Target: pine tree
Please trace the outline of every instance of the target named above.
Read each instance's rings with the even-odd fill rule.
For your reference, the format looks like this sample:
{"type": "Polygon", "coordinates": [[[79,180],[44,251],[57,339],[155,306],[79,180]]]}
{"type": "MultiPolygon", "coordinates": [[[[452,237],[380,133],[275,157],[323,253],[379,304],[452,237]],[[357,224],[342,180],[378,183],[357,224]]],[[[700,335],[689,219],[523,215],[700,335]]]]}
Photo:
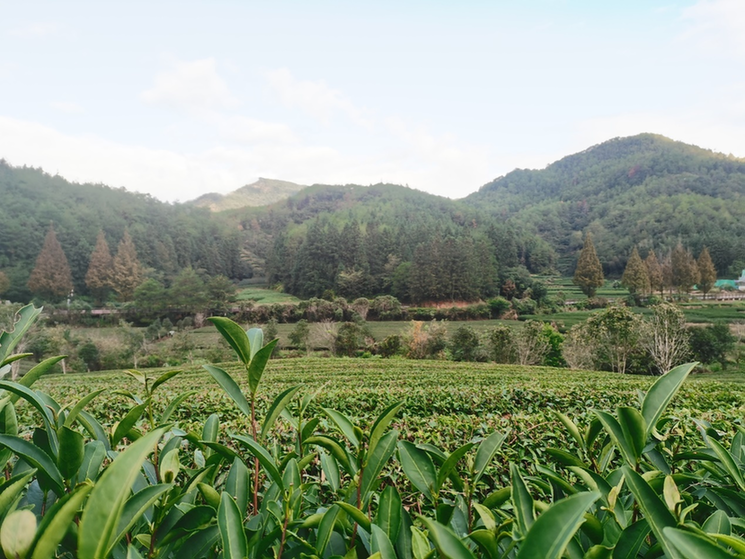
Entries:
{"type": "Polygon", "coordinates": [[[644,262],[646,267],[650,285],[650,289],[653,291],[659,291],[661,296],[664,294],[664,276],[662,267],[657,259],[654,251],[651,249],[644,262]]]}
{"type": "Polygon", "coordinates": [[[648,292],[650,288],[650,281],[647,269],[640,257],[636,247],[634,247],[628,261],[622,277],[621,284],[628,289],[631,294],[636,298],[640,295],[648,292]]]}
{"type": "Polygon", "coordinates": [[[588,233],[585,238],[584,244],[579,256],[573,280],[573,283],[581,289],[583,293],[589,297],[594,297],[596,290],[604,284],[604,277],[601,265],[596,253],[590,234],[588,233]]]}
{"type": "Polygon", "coordinates": [[[35,266],[29,278],[27,285],[32,292],[43,297],[54,298],[62,297],[70,293],[73,287],[70,267],[61,245],[56,236],[53,226],[50,226],[41,251],[37,258],[35,266]]]}
{"type": "Polygon", "coordinates": [[[11,286],[10,281],[8,277],[4,272],[0,271],[0,295],[1,295],[7,291],[10,287],[11,286]]]}
{"type": "Polygon", "coordinates": [[[143,282],[143,274],[142,267],[138,259],[134,244],[128,231],[126,229],[123,237],[118,246],[117,253],[113,260],[111,285],[121,301],[128,301],[132,300],[135,289],[143,282]]]}
{"type": "Polygon", "coordinates": [[[678,288],[679,292],[689,293],[695,284],[697,284],[700,278],[697,264],[690,251],[684,248],[680,241],[673,251],[671,257],[672,279],[674,285],[678,288]]]}
{"type": "Polygon", "coordinates": [[[711,258],[707,247],[704,247],[701,252],[698,259],[697,265],[700,277],[698,283],[699,290],[704,294],[704,299],[714,285],[717,279],[717,274],[716,269],[711,258]]]}
{"type": "Polygon", "coordinates": [[[107,243],[103,231],[100,231],[98,235],[96,245],[91,255],[88,270],[85,277],[85,283],[93,295],[98,305],[102,304],[105,300],[108,292],[112,285],[112,272],[113,260],[107,243]]]}

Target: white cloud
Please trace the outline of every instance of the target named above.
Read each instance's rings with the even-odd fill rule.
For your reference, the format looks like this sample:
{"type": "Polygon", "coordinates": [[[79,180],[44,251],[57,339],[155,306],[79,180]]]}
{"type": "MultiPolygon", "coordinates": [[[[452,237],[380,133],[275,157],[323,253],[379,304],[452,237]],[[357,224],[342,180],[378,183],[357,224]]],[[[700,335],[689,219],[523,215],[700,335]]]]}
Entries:
{"type": "Polygon", "coordinates": [[[140,98],[144,103],[191,111],[219,110],[235,108],[239,103],[237,99],[231,92],[227,84],[217,72],[215,59],[208,58],[189,62],[176,62],[172,68],[156,76],[153,87],[141,93],[140,98]]]}
{"type": "Polygon", "coordinates": [[[220,117],[215,120],[222,138],[231,142],[248,145],[265,143],[274,144],[288,144],[297,143],[298,139],[287,124],[262,121],[237,115],[228,117],[220,117]]]}
{"type": "Polygon", "coordinates": [[[363,111],[358,108],[340,91],[329,87],[323,80],[315,81],[299,80],[293,77],[288,69],[282,68],[267,73],[267,79],[270,85],[284,105],[291,108],[298,108],[327,125],[335,113],[341,113],[345,115],[355,123],[367,128],[371,127],[371,122],[364,116],[363,111]]]}
{"type": "Polygon", "coordinates": [[[62,112],[71,114],[80,113],[84,112],[83,108],[78,104],[73,102],[66,102],[54,101],[50,103],[51,107],[57,110],[62,112]]]}
{"type": "Polygon", "coordinates": [[[745,55],[745,3],[741,0],[701,0],[695,4],[685,9],[682,16],[684,22],[689,25],[682,38],[687,41],[693,41],[701,48],[709,52],[722,56],[733,54],[740,56],[745,55]]]}
{"type": "Polygon", "coordinates": [[[49,36],[55,34],[60,28],[59,24],[51,22],[34,22],[11,30],[10,34],[17,37],[26,38],[37,38],[49,36]]]}

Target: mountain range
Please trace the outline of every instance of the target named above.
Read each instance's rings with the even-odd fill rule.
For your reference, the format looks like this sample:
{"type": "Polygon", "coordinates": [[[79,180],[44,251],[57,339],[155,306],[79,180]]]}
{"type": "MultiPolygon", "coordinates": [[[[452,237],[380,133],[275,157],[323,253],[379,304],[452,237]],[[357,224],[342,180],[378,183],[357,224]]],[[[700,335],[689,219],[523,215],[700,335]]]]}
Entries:
{"type": "MultiPolygon", "coordinates": [[[[150,197],[100,185],[79,185],[36,169],[13,167],[0,160],[0,269],[12,277],[12,295],[19,300],[30,297],[24,285],[49,223],[53,222],[74,269],[75,287],[85,292],[83,277],[98,229],[104,230],[114,245],[128,227],[148,267],[166,280],[184,266],[194,266],[208,274],[221,273],[237,280],[254,274],[285,284],[299,294],[309,295],[338,287],[338,281],[355,271],[366,278],[356,289],[366,294],[391,288],[396,266],[414,265],[417,249],[446,251],[448,239],[462,247],[482,246],[494,260],[493,272],[497,285],[502,271],[521,265],[534,274],[553,270],[571,274],[584,234],[591,233],[607,275],[619,275],[633,246],[663,255],[680,241],[696,254],[707,245],[721,276],[745,265],[745,160],[692,146],[650,133],[611,140],[566,157],[540,170],[518,169],[492,181],[464,199],[450,200],[398,185],[304,185],[264,178],[226,195],[207,194],[184,204],[165,204],[150,197]],[[297,287],[309,272],[297,263],[301,257],[323,261],[328,256],[327,268],[313,274],[325,278],[309,287],[297,287]],[[358,249],[344,242],[360,232],[358,249]],[[325,244],[315,245],[313,235],[323,238],[325,244]],[[352,260],[342,253],[360,251],[352,260]],[[304,254],[312,244],[317,255],[304,254]]],[[[445,261],[432,252],[428,257],[445,261]]]]}

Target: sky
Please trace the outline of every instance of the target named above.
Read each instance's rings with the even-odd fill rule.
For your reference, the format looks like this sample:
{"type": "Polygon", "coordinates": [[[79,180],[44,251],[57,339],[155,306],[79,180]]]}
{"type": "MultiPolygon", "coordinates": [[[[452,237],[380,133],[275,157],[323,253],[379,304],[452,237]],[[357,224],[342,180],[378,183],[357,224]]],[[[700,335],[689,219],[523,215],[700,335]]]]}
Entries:
{"type": "Polygon", "coordinates": [[[13,165],[39,167],[73,181],[100,183],[149,194],[164,201],[186,201],[208,192],[226,193],[264,177],[309,184],[401,184],[451,198],[460,198],[516,168],[537,168],[612,138],[649,132],[745,158],[745,0],[631,0],[608,2],[571,0],[345,1],[207,1],[52,2],[0,0],[0,157],[13,165]]]}

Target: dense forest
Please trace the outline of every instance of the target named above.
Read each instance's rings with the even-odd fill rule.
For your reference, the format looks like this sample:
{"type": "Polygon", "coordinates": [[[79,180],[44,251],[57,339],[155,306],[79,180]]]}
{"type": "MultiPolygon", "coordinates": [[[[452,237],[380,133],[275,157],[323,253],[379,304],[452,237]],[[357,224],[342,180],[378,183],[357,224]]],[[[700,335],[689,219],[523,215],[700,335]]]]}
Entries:
{"type": "Polygon", "coordinates": [[[556,250],[559,269],[566,274],[572,272],[584,232],[592,232],[598,254],[608,276],[621,274],[633,247],[638,246],[642,256],[652,248],[658,255],[669,253],[679,241],[696,253],[707,247],[720,275],[737,273],[745,263],[745,160],[716,153],[653,134],[642,134],[632,137],[614,139],[562,159],[541,170],[516,170],[488,184],[463,200],[464,204],[477,208],[489,208],[495,218],[517,223],[538,234],[556,250]]]}
{"type": "Polygon", "coordinates": [[[76,293],[88,293],[85,280],[99,231],[103,231],[109,245],[115,248],[127,229],[135,244],[137,256],[149,275],[166,280],[187,267],[204,270],[208,275],[224,275],[236,280],[250,275],[250,270],[241,257],[241,239],[238,231],[216,219],[205,209],[161,202],[147,195],[134,193],[101,185],[71,183],[58,176],[52,176],[38,169],[13,167],[0,159],[0,269],[9,279],[10,286],[3,296],[14,301],[29,301],[31,296],[27,283],[36,259],[41,250],[49,228],[52,223],[69,264],[76,293]]]}
{"type": "Polygon", "coordinates": [[[516,170],[499,178],[462,200],[452,200],[392,184],[300,187],[291,183],[263,179],[226,196],[210,195],[188,204],[165,204],[149,196],[99,185],[75,184],[32,168],[14,168],[0,161],[0,269],[11,281],[5,297],[21,301],[29,299],[28,279],[49,228],[52,224],[69,262],[76,293],[88,294],[85,279],[99,231],[113,249],[129,231],[146,276],[166,285],[184,269],[237,280],[254,275],[301,297],[340,295],[348,298],[389,294],[410,303],[481,299],[504,292],[504,285],[529,285],[524,279],[531,273],[559,272],[571,276],[586,234],[590,232],[606,277],[620,277],[634,246],[643,259],[652,251],[664,259],[680,244],[697,255],[706,247],[720,276],[735,275],[745,264],[745,161],[647,133],[633,137],[614,139],[565,158],[541,170],[516,170]],[[285,198],[260,208],[255,205],[276,195],[285,198]]]}

